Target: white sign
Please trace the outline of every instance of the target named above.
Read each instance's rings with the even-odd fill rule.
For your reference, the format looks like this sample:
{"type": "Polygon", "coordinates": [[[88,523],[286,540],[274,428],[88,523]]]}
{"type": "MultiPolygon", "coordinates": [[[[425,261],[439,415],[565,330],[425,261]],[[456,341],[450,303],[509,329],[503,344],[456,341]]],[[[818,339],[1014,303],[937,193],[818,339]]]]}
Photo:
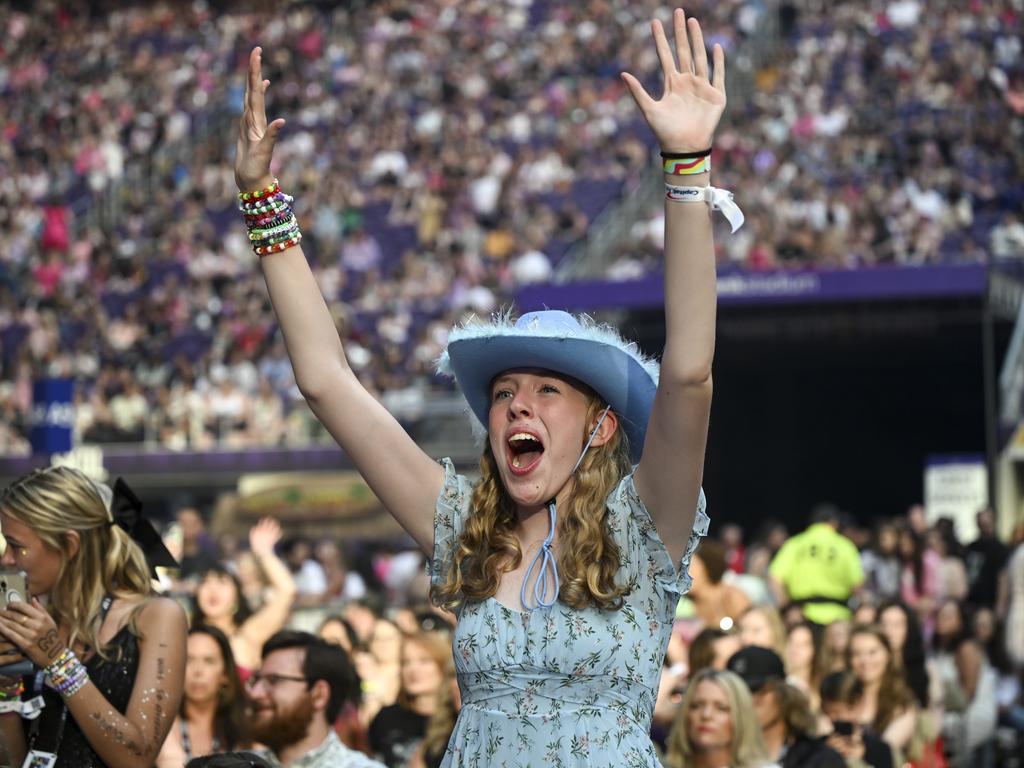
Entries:
{"type": "Polygon", "coordinates": [[[988,473],[985,463],[980,460],[966,460],[931,464],[925,470],[924,482],[925,490],[924,497],[928,522],[933,523],[941,517],[951,518],[955,524],[957,536],[961,542],[972,542],[977,536],[976,514],[988,505],[988,473]]]}
{"type": "Polygon", "coordinates": [[[103,452],[101,447],[92,445],[82,445],[67,453],[55,454],[51,455],[51,466],[67,466],[81,471],[93,480],[102,482],[107,479],[108,473],[103,464],[103,452]]]}

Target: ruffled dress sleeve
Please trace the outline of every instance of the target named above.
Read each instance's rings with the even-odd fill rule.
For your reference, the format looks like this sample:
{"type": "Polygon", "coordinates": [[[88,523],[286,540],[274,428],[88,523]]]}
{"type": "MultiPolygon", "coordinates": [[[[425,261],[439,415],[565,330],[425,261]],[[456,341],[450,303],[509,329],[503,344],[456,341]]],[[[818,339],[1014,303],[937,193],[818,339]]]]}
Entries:
{"type": "Polygon", "coordinates": [[[699,492],[693,526],[684,553],[677,564],[673,561],[658,532],[654,522],[638,494],[631,474],[624,478],[608,500],[611,527],[620,549],[623,562],[622,567],[635,588],[652,596],[661,604],[665,621],[672,621],[679,600],[691,587],[692,579],[689,573],[689,565],[702,537],[707,536],[710,520],[706,512],[706,498],[702,487],[699,492]]]}
{"type": "Polygon", "coordinates": [[[426,566],[431,585],[436,586],[445,581],[464,523],[469,514],[472,497],[472,485],[465,476],[457,474],[451,459],[445,458],[440,461],[445,471],[444,484],[436,502],[434,521],[434,541],[433,554],[426,566]]]}

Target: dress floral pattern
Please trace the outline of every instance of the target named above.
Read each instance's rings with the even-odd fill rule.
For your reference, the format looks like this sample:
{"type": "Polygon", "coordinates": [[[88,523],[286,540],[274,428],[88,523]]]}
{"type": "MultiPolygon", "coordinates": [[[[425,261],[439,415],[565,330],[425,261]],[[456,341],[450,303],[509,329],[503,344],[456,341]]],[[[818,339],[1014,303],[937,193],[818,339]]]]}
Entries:
{"type": "MultiPolygon", "coordinates": [[[[690,587],[689,562],[709,523],[701,490],[693,530],[678,570],[674,564],[637,494],[630,474],[608,496],[609,526],[623,556],[617,580],[633,587],[620,610],[573,609],[558,602],[550,609],[525,612],[508,608],[493,598],[461,606],[453,646],[463,704],[441,768],[575,768],[584,766],[626,768],[656,768],[659,764],[649,734],[653,708],[678,600],[690,587]]],[[[469,515],[473,487],[444,459],[446,479],[436,507],[434,556],[427,568],[433,584],[443,578],[463,523],[469,515]]]]}

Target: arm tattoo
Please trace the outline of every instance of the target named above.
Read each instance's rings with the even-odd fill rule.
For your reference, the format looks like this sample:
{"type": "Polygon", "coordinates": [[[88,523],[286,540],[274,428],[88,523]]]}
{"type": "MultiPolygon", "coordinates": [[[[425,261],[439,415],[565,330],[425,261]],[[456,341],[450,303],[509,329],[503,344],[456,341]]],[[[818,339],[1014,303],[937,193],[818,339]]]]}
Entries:
{"type": "Polygon", "coordinates": [[[37,646],[46,654],[47,658],[51,660],[59,655],[61,645],[59,636],[56,629],[51,629],[41,638],[37,642],[37,646]]]}
{"type": "Polygon", "coordinates": [[[163,728],[163,723],[165,715],[162,700],[165,697],[159,694],[155,705],[154,724],[154,743],[158,744],[162,742],[163,728]]]}
{"type": "Polygon", "coordinates": [[[102,715],[96,712],[92,712],[89,716],[100,728],[105,735],[116,743],[126,748],[134,755],[140,757],[144,755],[143,749],[133,740],[124,734],[120,728],[115,724],[107,721],[102,715]]]}
{"type": "MultiPolygon", "coordinates": [[[[155,701],[153,726],[154,730],[154,743],[160,743],[163,729],[163,723],[166,715],[163,705],[164,700],[170,696],[164,686],[168,673],[167,663],[163,655],[157,657],[157,670],[156,674],[158,686],[154,691],[155,701]]],[[[160,648],[167,648],[167,643],[159,643],[160,648]]]]}

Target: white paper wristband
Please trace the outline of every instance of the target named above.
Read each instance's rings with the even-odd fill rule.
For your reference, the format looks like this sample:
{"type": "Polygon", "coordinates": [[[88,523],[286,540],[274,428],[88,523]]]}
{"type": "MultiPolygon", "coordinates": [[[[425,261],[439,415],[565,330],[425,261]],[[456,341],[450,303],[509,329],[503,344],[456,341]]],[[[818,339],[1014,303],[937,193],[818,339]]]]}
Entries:
{"type": "Polygon", "coordinates": [[[745,218],[740,208],[734,201],[733,192],[712,186],[701,187],[687,186],[678,186],[666,183],[666,199],[675,202],[701,202],[709,204],[712,210],[720,210],[730,223],[732,233],[734,233],[743,225],[745,218]]]}

